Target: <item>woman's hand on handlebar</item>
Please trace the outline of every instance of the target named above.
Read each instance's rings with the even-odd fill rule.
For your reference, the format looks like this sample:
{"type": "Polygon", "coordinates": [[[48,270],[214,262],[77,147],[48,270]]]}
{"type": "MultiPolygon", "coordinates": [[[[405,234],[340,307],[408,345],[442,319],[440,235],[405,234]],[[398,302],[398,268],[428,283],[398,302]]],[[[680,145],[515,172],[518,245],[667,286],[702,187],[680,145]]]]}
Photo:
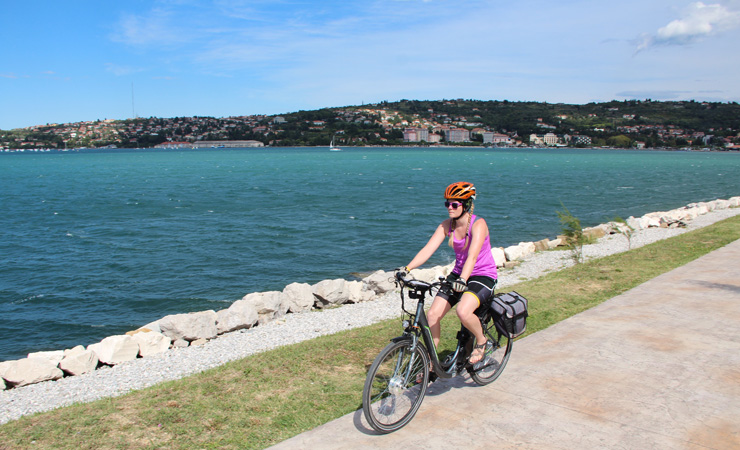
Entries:
{"type": "Polygon", "coordinates": [[[464,292],[467,288],[467,284],[465,280],[461,278],[458,278],[452,282],[452,288],[454,292],[459,293],[464,292]]]}
{"type": "Polygon", "coordinates": [[[396,280],[401,281],[403,281],[407,276],[409,271],[407,267],[405,265],[404,267],[400,267],[396,269],[395,270],[395,276],[396,280]]]}

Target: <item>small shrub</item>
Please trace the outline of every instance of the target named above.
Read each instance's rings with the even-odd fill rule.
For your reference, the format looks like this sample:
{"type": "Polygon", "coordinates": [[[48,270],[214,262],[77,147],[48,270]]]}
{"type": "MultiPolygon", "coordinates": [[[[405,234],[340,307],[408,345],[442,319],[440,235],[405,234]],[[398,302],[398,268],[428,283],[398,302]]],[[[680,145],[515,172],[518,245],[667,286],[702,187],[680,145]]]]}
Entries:
{"type": "Polygon", "coordinates": [[[583,233],[580,220],[571,214],[571,212],[561,203],[563,211],[556,211],[561,223],[561,229],[566,239],[566,243],[576,264],[583,262],[583,245],[587,243],[587,238],[583,233]]]}
{"type": "Polygon", "coordinates": [[[632,250],[631,249],[631,241],[636,231],[633,227],[628,224],[623,218],[618,216],[611,220],[621,225],[617,229],[618,232],[624,236],[625,236],[628,242],[628,249],[632,250]]]}

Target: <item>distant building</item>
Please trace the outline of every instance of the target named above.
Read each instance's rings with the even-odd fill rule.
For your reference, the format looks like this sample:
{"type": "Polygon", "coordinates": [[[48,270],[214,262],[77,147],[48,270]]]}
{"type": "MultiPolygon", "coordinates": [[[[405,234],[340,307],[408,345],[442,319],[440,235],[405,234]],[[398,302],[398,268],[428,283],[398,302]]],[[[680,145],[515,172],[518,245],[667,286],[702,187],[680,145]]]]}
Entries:
{"type": "Polygon", "coordinates": [[[404,130],[403,134],[403,138],[404,142],[418,142],[418,139],[416,129],[412,128],[408,128],[404,130]]]}
{"type": "Polygon", "coordinates": [[[174,149],[181,148],[193,148],[193,144],[189,142],[188,142],[169,141],[171,142],[165,142],[154,146],[156,147],[154,148],[174,149]]]}
{"type": "Polygon", "coordinates": [[[531,134],[530,133],[529,141],[530,145],[537,146],[544,146],[545,144],[542,135],[534,134],[535,133],[531,134]]]}
{"type": "Polygon", "coordinates": [[[559,142],[558,136],[553,133],[548,133],[543,136],[543,140],[546,145],[550,146],[554,146],[558,144],[559,142]]]}
{"type": "Polygon", "coordinates": [[[197,141],[192,144],[193,148],[241,148],[264,147],[264,145],[262,142],[253,140],[234,140],[232,141],[197,141]]]}
{"type": "Polygon", "coordinates": [[[406,128],[404,131],[404,142],[429,142],[429,130],[424,128],[406,128]]]}
{"type": "Polygon", "coordinates": [[[508,145],[512,143],[511,139],[508,135],[504,134],[486,131],[482,133],[483,139],[483,144],[490,144],[497,145],[504,144],[508,145]]]}
{"type": "Polygon", "coordinates": [[[433,144],[441,142],[442,135],[441,137],[441,135],[432,133],[433,134],[429,134],[429,138],[428,142],[433,144]]]}
{"type": "Polygon", "coordinates": [[[445,138],[447,142],[470,142],[470,134],[469,130],[460,128],[453,128],[444,130],[445,138]]]}
{"type": "Polygon", "coordinates": [[[588,146],[592,145],[592,142],[591,137],[582,135],[572,135],[570,141],[571,145],[583,145],[588,146]]]}

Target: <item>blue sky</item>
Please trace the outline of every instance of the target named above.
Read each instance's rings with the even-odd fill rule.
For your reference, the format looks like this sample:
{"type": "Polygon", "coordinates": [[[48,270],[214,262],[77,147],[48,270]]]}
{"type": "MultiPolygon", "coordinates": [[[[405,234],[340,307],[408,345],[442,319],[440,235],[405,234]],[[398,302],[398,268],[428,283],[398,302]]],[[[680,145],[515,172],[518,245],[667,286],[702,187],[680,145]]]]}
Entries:
{"type": "Polygon", "coordinates": [[[740,101],[740,0],[695,2],[678,0],[559,0],[488,1],[484,0],[192,1],[33,1],[5,2],[0,20],[0,130],[50,123],[138,117],[213,116],[268,114],[405,99],[439,99],[460,98],[577,103],[626,99],[740,101]]]}

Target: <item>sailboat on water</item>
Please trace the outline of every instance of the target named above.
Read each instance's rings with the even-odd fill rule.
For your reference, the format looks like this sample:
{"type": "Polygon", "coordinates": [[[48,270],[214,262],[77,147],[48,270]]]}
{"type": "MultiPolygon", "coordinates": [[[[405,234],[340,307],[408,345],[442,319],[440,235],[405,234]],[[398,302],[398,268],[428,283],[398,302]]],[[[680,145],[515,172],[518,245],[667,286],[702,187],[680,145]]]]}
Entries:
{"type": "Polygon", "coordinates": [[[342,149],[341,148],[335,147],[334,142],[334,138],[332,137],[329,149],[331,151],[342,151],[342,149]]]}

